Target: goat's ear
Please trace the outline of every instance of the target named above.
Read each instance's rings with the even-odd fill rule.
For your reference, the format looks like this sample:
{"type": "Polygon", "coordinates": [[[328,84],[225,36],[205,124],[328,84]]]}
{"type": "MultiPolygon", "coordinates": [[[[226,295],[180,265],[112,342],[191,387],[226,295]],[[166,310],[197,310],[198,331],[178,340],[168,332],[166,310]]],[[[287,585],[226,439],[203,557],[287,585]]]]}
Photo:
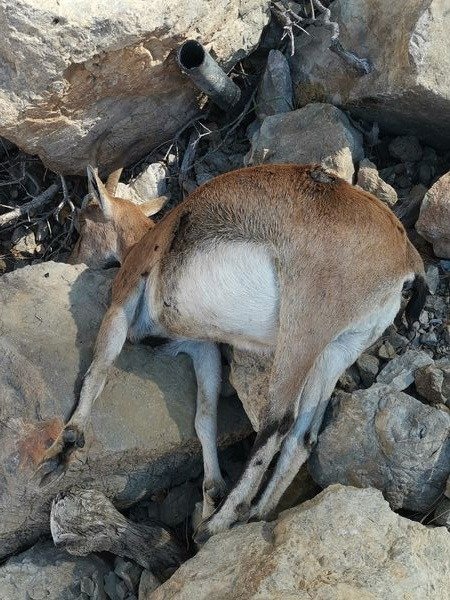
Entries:
{"type": "Polygon", "coordinates": [[[88,184],[89,192],[98,203],[104,215],[108,219],[113,219],[113,204],[109,195],[104,185],[98,176],[97,171],[91,165],[87,165],[87,170],[88,184]]]}
{"type": "Polygon", "coordinates": [[[149,200],[139,205],[139,207],[145,216],[149,217],[159,212],[163,206],[167,203],[169,197],[165,196],[160,196],[149,200]]]}

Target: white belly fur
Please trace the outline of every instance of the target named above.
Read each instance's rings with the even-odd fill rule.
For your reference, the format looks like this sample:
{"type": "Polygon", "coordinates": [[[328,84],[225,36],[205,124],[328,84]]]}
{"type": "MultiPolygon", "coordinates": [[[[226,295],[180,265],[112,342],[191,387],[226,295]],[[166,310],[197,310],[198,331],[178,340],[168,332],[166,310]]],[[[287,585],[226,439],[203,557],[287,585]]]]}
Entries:
{"type": "Polygon", "coordinates": [[[272,347],[275,343],[278,326],[279,295],[277,278],[272,258],[267,249],[259,245],[243,242],[223,242],[206,251],[202,250],[189,259],[178,282],[176,304],[180,313],[189,318],[208,335],[208,328],[218,329],[224,334],[223,340],[241,348],[256,349],[260,346],[272,347]]]}

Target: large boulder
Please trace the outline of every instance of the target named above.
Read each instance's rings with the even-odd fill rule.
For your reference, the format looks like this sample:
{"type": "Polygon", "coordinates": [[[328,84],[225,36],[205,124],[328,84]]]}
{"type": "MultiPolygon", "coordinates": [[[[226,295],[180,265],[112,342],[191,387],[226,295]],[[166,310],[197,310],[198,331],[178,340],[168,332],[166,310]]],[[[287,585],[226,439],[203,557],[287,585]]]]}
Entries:
{"type": "Polygon", "coordinates": [[[337,0],[331,4],[331,19],[339,22],[340,40],[345,48],[371,61],[373,68],[372,73],[362,76],[329,49],[332,31],[322,25],[309,29],[310,35],[300,34],[295,41],[295,54],[292,67],[297,102],[301,105],[311,102],[332,102],[348,109],[355,115],[371,121],[377,121],[381,127],[397,133],[413,133],[433,146],[450,147],[450,81],[447,75],[450,69],[450,45],[445,43],[450,27],[450,14],[447,0],[411,0],[407,3],[384,0],[337,0]]]}
{"type": "Polygon", "coordinates": [[[450,258],[450,172],[448,172],[437,181],[428,191],[425,195],[421,204],[419,217],[416,223],[416,228],[419,234],[433,244],[433,250],[437,256],[445,258],[450,258]]]}
{"type": "Polygon", "coordinates": [[[282,513],[276,521],[270,523],[260,522],[238,526],[209,540],[196,556],[182,565],[170,579],[156,590],[144,596],[139,600],[210,600],[264,600],[268,599],[287,600],[373,600],[377,599],[402,600],[441,600],[448,597],[448,587],[450,568],[450,537],[444,528],[431,529],[393,513],[378,491],[332,486],[308,502],[282,513]]]}
{"type": "Polygon", "coordinates": [[[108,2],[40,0],[0,0],[0,134],[31,154],[37,154],[49,168],[62,173],[82,173],[88,161],[93,161],[109,170],[130,162],[173,136],[176,131],[196,114],[198,92],[187,78],[181,74],[175,60],[175,50],[187,38],[196,38],[213,52],[223,67],[228,69],[256,46],[269,17],[268,0],[198,0],[192,4],[181,0],[108,2]]]}
{"type": "Polygon", "coordinates": [[[347,116],[337,108],[329,104],[314,103],[295,111],[268,116],[263,121],[252,137],[252,148],[246,159],[247,164],[276,163],[296,163],[301,164],[318,163],[351,183],[354,175],[354,163],[358,162],[364,158],[361,133],[352,126],[347,116]]]}
{"type": "Polygon", "coordinates": [[[56,549],[51,541],[37,544],[23,553],[11,558],[0,567],[0,600],[76,600],[81,598],[85,599],[108,600],[104,588],[104,578],[109,572],[109,567],[100,557],[92,555],[85,557],[72,557],[63,550],[56,549]]]}
{"type": "MultiPolygon", "coordinates": [[[[73,410],[82,379],[91,359],[96,333],[108,303],[109,291],[114,271],[90,271],[83,265],[72,266],[59,263],[43,263],[7,274],[0,278],[0,380],[1,402],[0,441],[0,558],[34,540],[49,527],[50,502],[57,492],[68,489],[73,484],[100,490],[118,506],[129,505],[147,493],[181,483],[200,470],[201,454],[194,427],[196,383],[190,360],[185,355],[174,358],[164,357],[149,346],[127,344],[110,373],[104,390],[94,406],[91,429],[87,432],[86,447],[71,464],[65,477],[47,487],[40,487],[31,479],[46,449],[50,445],[73,410]]],[[[237,400],[228,399],[220,405],[220,444],[230,443],[248,433],[249,426],[237,400]]]]}
{"type": "Polygon", "coordinates": [[[309,460],[309,470],[314,480],[323,487],[335,483],[364,487],[371,486],[381,490],[394,509],[402,508],[425,513],[443,493],[450,470],[450,413],[424,404],[412,397],[393,388],[377,384],[366,390],[359,390],[350,394],[341,393],[323,430],[309,460]]]}

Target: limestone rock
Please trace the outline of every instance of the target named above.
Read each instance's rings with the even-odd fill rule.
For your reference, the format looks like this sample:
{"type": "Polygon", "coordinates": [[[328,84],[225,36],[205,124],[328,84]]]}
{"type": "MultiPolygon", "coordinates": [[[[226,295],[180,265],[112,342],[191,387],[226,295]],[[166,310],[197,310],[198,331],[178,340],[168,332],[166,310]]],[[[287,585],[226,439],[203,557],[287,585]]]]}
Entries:
{"type": "Polygon", "coordinates": [[[300,34],[296,39],[292,70],[297,102],[301,105],[311,102],[332,102],[349,110],[355,115],[379,124],[380,128],[400,134],[414,134],[431,145],[448,148],[450,133],[450,82],[446,75],[450,70],[450,45],[443,43],[450,29],[450,16],[446,0],[410,0],[405,11],[405,3],[386,0],[337,0],[331,4],[331,18],[339,23],[341,43],[359,56],[370,60],[374,67],[371,73],[362,77],[329,49],[331,33],[326,27],[314,27],[312,35],[300,34]]]}
{"type": "Polygon", "coordinates": [[[138,204],[142,203],[149,199],[167,194],[167,184],[168,170],[164,163],[160,162],[156,162],[151,164],[134,179],[130,183],[126,184],[119,182],[115,195],[120,198],[128,199],[138,204]]]}
{"type": "Polygon", "coordinates": [[[356,362],[361,378],[363,385],[367,387],[371,386],[375,381],[379,368],[379,363],[378,359],[374,356],[367,353],[363,353],[356,362]]]}
{"type": "Polygon", "coordinates": [[[354,128],[344,113],[332,105],[316,103],[308,105],[301,109],[286,113],[266,117],[259,128],[252,137],[252,148],[246,160],[247,164],[276,163],[292,163],[305,164],[314,162],[321,163],[324,167],[352,183],[354,171],[354,162],[362,160],[364,156],[361,133],[354,128]]]}
{"type": "Polygon", "coordinates": [[[410,136],[400,136],[395,138],[389,145],[389,151],[392,156],[400,160],[401,162],[405,163],[418,162],[422,157],[423,153],[422,148],[417,138],[409,135],[410,136]]]}
{"type": "Polygon", "coordinates": [[[397,194],[395,190],[379,176],[376,166],[372,162],[367,159],[363,159],[360,164],[358,172],[357,183],[360,187],[374,195],[389,206],[393,206],[397,201],[397,194]]]}
{"type": "Polygon", "coordinates": [[[309,470],[316,482],[323,487],[336,482],[363,487],[372,486],[381,490],[393,508],[403,508],[414,511],[426,512],[442,493],[450,472],[450,413],[427,405],[404,393],[385,386],[375,385],[366,390],[359,390],[351,394],[339,394],[339,401],[335,403],[309,460],[309,470]]]}
{"type": "MultiPolygon", "coordinates": [[[[111,370],[104,390],[94,406],[91,429],[87,432],[86,447],[71,464],[65,476],[56,483],[41,488],[31,479],[46,448],[53,441],[72,412],[83,376],[89,364],[97,331],[108,302],[109,291],[114,271],[91,271],[82,265],[74,266],[48,262],[8,273],[0,278],[0,386],[1,394],[0,455],[0,558],[48,531],[50,502],[56,493],[66,490],[74,484],[100,490],[119,507],[131,504],[144,494],[182,483],[200,462],[200,448],[194,429],[196,383],[190,360],[185,355],[175,358],[165,357],[148,346],[127,344],[111,370]]],[[[220,444],[240,439],[250,429],[237,400],[229,399],[220,406],[220,444]]]]}
{"type": "Polygon", "coordinates": [[[283,53],[278,50],[270,50],[265,70],[259,86],[256,102],[256,113],[259,119],[263,119],[268,116],[291,111],[293,107],[293,93],[291,76],[288,62],[283,53]]]}
{"type": "Polygon", "coordinates": [[[408,349],[404,354],[397,356],[384,367],[377,378],[377,383],[389,385],[394,389],[401,391],[405,389],[414,382],[414,373],[419,368],[433,363],[433,359],[425,352],[421,350],[408,349]]]}
{"type": "Polygon", "coordinates": [[[416,371],[414,376],[416,389],[420,395],[433,404],[446,403],[450,407],[450,358],[444,358],[432,364],[421,368],[416,371]]]}
{"type": "Polygon", "coordinates": [[[104,587],[103,581],[109,570],[109,566],[98,556],[77,557],[71,556],[63,550],[55,548],[52,542],[41,542],[19,555],[12,557],[0,567],[0,600],[32,600],[36,599],[55,600],[76,600],[80,598],[95,598],[99,600],[107,600],[104,587]],[[88,589],[92,594],[80,596],[80,591],[85,593],[88,589]]]}
{"type": "Polygon", "coordinates": [[[420,235],[433,244],[433,249],[436,255],[443,258],[450,258],[450,171],[437,181],[429,190],[425,195],[421,205],[419,217],[416,223],[416,229],[420,235]]]}
{"type": "Polygon", "coordinates": [[[188,561],[163,585],[139,600],[210,600],[289,600],[373,600],[377,599],[402,600],[442,600],[448,597],[448,580],[450,569],[450,537],[444,528],[431,529],[393,513],[378,491],[332,486],[308,502],[282,513],[276,521],[270,523],[260,522],[238,526],[209,540],[196,556],[188,561]]]}
{"type": "Polygon", "coordinates": [[[182,75],[175,61],[175,51],[188,37],[197,39],[213,52],[222,66],[227,69],[244,57],[258,44],[261,33],[269,18],[268,0],[197,0],[194,4],[176,0],[142,2],[138,0],[119,2],[80,0],[57,2],[53,0],[0,0],[2,35],[0,41],[0,134],[31,154],[38,154],[46,165],[57,172],[82,174],[87,162],[95,162],[107,171],[131,162],[172,137],[179,128],[196,114],[198,92],[188,78],[182,75]]]}

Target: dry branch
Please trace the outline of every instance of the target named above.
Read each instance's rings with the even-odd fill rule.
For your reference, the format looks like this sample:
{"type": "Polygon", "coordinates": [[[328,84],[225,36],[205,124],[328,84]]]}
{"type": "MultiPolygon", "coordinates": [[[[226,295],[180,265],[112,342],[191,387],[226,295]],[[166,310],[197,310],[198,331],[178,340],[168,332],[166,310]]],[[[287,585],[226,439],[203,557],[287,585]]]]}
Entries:
{"type": "Polygon", "coordinates": [[[66,549],[69,553],[80,556],[95,552],[107,551],[122,557],[130,558],[143,567],[152,571],[160,578],[164,578],[166,572],[178,567],[186,557],[184,552],[174,537],[165,529],[158,525],[149,525],[137,524],[124,517],[102,493],[96,490],[74,490],[59,495],[53,500],[50,518],[51,533],[55,544],[66,549]]]}
{"type": "Polygon", "coordinates": [[[60,187],[58,183],[53,183],[43,192],[30,201],[11,211],[0,216],[0,227],[4,226],[20,216],[27,214],[31,211],[41,207],[50,201],[56,194],[60,187]]]}

